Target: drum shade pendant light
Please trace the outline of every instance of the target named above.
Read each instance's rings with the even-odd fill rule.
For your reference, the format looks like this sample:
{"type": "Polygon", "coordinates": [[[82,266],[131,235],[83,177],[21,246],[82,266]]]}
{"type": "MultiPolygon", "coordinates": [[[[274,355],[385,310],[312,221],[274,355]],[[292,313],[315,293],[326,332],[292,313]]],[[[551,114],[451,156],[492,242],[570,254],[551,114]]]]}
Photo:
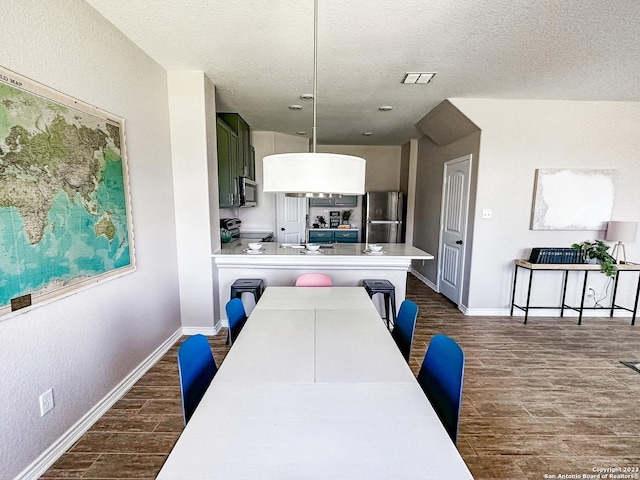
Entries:
{"type": "Polygon", "coordinates": [[[314,59],[312,152],[279,154],[270,155],[263,158],[263,192],[284,193],[288,196],[307,197],[328,197],[346,195],[364,195],[365,183],[365,159],[353,156],[328,153],[316,153],[317,91],[317,61],[318,27],[318,0],[314,0],[314,59]]]}

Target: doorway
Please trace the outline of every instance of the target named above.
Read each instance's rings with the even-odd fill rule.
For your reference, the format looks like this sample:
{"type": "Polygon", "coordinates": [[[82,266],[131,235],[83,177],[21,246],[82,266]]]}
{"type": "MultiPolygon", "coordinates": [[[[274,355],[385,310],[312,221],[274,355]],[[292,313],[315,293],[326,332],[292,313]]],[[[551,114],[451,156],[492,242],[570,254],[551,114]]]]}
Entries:
{"type": "Polygon", "coordinates": [[[289,197],[284,194],[277,194],[276,208],[277,226],[277,241],[280,243],[288,243],[297,244],[306,242],[306,219],[308,202],[307,198],[295,197],[289,197]]]}
{"type": "Polygon", "coordinates": [[[444,163],[441,219],[438,270],[438,291],[459,306],[461,302],[464,276],[466,244],[467,222],[469,203],[470,177],[472,155],[461,157],[444,163]]]}

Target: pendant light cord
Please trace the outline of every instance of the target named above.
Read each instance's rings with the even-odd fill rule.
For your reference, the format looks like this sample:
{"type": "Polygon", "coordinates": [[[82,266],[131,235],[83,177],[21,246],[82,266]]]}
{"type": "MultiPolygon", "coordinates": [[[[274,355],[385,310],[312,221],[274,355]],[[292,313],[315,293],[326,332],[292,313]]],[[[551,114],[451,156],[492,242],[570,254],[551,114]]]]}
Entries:
{"type": "Polygon", "coordinates": [[[317,60],[318,38],[318,0],[314,0],[314,63],[313,86],[313,107],[312,148],[313,153],[316,153],[316,142],[317,106],[316,107],[317,97],[317,60]]]}

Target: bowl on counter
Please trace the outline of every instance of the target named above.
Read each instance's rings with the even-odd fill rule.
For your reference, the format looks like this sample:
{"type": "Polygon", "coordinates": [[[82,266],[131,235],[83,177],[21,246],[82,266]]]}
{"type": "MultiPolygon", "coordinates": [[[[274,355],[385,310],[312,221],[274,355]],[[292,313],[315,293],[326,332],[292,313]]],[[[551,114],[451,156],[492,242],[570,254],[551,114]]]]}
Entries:
{"type": "Polygon", "coordinates": [[[250,242],[252,243],[248,243],[248,247],[252,250],[258,251],[259,250],[262,248],[262,243],[258,242],[250,242]]]}
{"type": "Polygon", "coordinates": [[[369,244],[369,250],[373,252],[381,252],[383,247],[382,245],[378,244],[369,244]]]}
{"type": "Polygon", "coordinates": [[[311,243],[307,243],[306,246],[307,250],[312,251],[318,251],[320,247],[320,245],[311,243]]]}

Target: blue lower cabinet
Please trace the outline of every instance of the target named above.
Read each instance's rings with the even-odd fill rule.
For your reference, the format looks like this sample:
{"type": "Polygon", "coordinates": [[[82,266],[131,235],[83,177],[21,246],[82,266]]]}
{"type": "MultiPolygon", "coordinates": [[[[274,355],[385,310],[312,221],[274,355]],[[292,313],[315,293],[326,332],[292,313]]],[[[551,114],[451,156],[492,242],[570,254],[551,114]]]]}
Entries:
{"type": "Polygon", "coordinates": [[[340,243],[357,243],[358,239],[358,232],[349,230],[350,231],[334,231],[334,241],[340,243]]]}
{"type": "Polygon", "coordinates": [[[333,243],[333,231],[309,231],[309,241],[312,243],[333,243]]]}
{"type": "Polygon", "coordinates": [[[309,242],[314,243],[358,243],[358,230],[327,230],[329,231],[321,230],[309,230],[309,242]]]}

